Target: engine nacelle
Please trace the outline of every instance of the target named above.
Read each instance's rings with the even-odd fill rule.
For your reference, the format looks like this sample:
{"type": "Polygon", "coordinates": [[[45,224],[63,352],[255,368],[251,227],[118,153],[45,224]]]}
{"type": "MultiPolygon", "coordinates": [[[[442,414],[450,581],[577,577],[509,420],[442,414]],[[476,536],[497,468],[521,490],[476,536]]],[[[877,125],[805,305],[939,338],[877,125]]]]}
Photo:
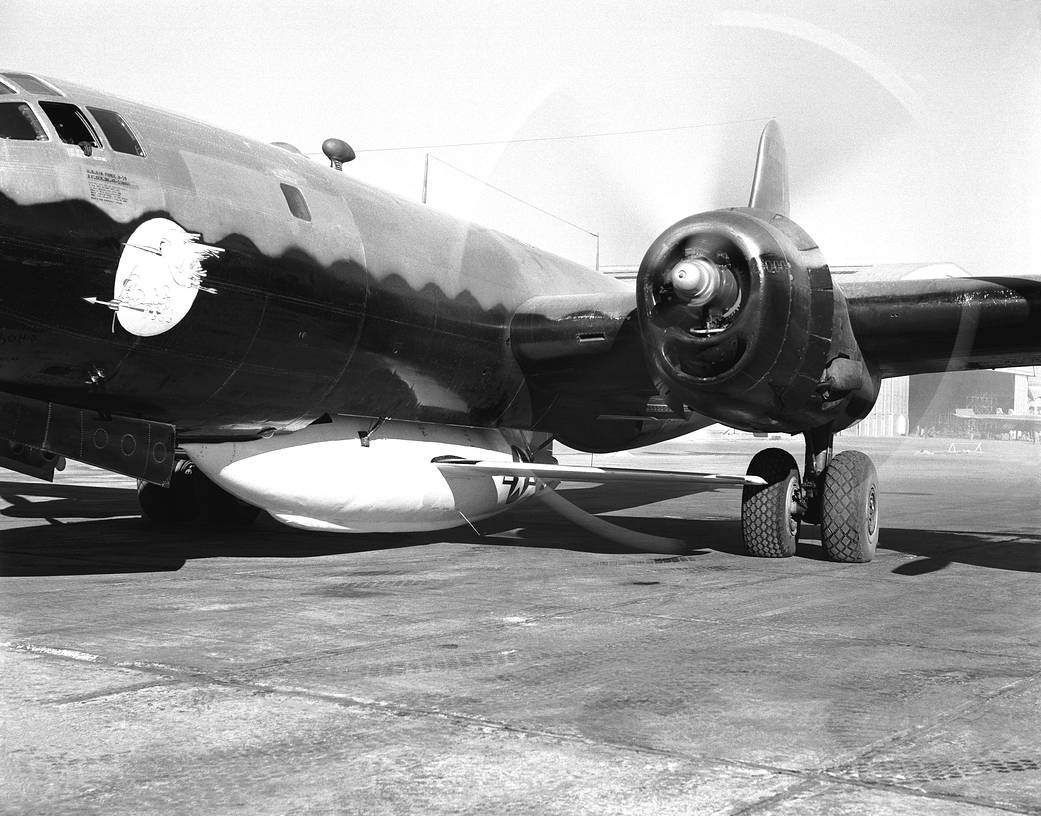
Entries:
{"type": "Polygon", "coordinates": [[[788,217],[756,209],[731,209],[695,215],[674,224],[653,242],[641,264],[637,280],[638,316],[652,374],[671,407],[681,413],[689,409],[741,429],[798,432],[830,423],[838,430],[867,415],[877,396],[879,380],[867,369],[852,332],[844,298],[833,286],[830,271],[814,241],[788,217]]]}
{"type": "Polygon", "coordinates": [[[183,449],[202,472],[223,489],[246,502],[263,509],[283,523],[299,528],[340,532],[409,532],[450,528],[492,516],[537,491],[537,480],[506,476],[444,476],[434,461],[448,459],[516,461],[528,457],[535,434],[515,431],[388,421],[374,427],[370,419],[339,417],[331,423],[316,424],[295,433],[251,441],[182,445],[183,449]]]}

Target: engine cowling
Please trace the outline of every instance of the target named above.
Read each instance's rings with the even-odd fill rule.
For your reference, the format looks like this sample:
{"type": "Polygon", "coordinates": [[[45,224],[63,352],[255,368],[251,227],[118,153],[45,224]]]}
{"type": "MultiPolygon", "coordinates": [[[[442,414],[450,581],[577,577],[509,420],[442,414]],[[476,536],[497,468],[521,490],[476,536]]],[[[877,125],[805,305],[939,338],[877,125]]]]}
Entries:
{"type": "Polygon", "coordinates": [[[854,338],[842,292],[833,287],[830,271],[814,240],[786,216],[762,210],[742,208],[702,213],[675,223],[653,242],[642,261],[637,280],[638,314],[649,366],[663,396],[678,414],[691,410],[740,429],[797,432],[829,424],[838,430],[867,415],[877,396],[879,379],[869,371],[854,338]]]}

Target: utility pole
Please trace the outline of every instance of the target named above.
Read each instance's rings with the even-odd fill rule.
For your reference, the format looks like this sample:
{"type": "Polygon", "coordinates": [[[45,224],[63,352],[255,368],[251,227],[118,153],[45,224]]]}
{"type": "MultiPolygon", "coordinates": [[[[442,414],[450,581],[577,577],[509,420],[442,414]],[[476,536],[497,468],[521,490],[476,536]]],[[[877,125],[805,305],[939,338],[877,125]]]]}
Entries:
{"type": "Polygon", "coordinates": [[[423,179],[421,201],[424,205],[427,203],[428,184],[429,166],[430,154],[428,151],[425,155],[425,159],[423,179]]]}

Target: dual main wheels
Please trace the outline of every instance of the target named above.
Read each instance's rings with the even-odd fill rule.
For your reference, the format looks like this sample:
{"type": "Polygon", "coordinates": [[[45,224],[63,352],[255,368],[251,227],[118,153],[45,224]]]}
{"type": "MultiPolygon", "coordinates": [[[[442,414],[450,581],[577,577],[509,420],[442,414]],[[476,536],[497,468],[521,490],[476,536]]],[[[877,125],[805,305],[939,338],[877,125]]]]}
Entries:
{"type": "MultiPolygon", "coordinates": [[[[844,451],[834,456],[824,471],[819,487],[821,539],[825,553],[830,560],[842,562],[868,562],[873,558],[878,540],[879,529],[877,472],[869,457],[858,451],[844,451]]],[[[759,452],[749,465],[748,475],[763,478],[765,485],[745,486],[742,498],[742,530],[745,547],[752,556],[779,558],[794,555],[799,538],[801,519],[807,508],[796,461],[788,451],[772,448],[759,452]]]]}
{"type": "Polygon", "coordinates": [[[243,526],[252,523],[259,513],[259,509],[242,501],[223,490],[207,477],[189,459],[178,459],[168,488],[149,483],[138,483],[138,499],[144,516],[154,523],[164,525],[177,525],[203,522],[213,524],[243,526]]]}

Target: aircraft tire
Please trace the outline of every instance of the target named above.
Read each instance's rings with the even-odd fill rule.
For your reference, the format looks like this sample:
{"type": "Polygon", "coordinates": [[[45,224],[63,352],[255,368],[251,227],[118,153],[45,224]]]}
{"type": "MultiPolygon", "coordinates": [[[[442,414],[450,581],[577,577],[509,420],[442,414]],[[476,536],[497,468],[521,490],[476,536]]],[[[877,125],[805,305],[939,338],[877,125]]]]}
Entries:
{"type": "Polygon", "coordinates": [[[155,524],[167,526],[189,523],[197,519],[199,510],[192,481],[192,473],[195,467],[186,459],[181,459],[176,463],[169,488],[146,482],[138,482],[138,501],[144,517],[155,524]]]}
{"type": "Polygon", "coordinates": [[[821,513],[821,535],[823,547],[829,560],[850,563],[865,563],[873,560],[879,537],[878,480],[875,466],[867,455],[858,451],[843,451],[834,456],[824,473],[821,513]]]}
{"type": "Polygon", "coordinates": [[[221,488],[195,467],[192,479],[201,520],[214,524],[233,526],[246,526],[252,523],[260,512],[259,508],[246,503],[221,488]]]}
{"type": "Polygon", "coordinates": [[[245,526],[252,523],[260,512],[258,508],[241,501],[219,487],[209,479],[188,459],[180,459],[175,467],[169,488],[147,483],[139,483],[138,498],[144,516],[153,523],[168,526],[201,523],[222,525],[245,526]]]}
{"type": "Polygon", "coordinates": [[[745,547],[749,554],[757,557],[776,558],[790,557],[795,554],[799,536],[800,520],[795,514],[795,505],[800,487],[798,464],[791,454],[779,448],[768,448],[757,453],[749,465],[747,475],[762,477],[768,483],[764,485],[745,485],[742,495],[742,534],[745,547]]]}

